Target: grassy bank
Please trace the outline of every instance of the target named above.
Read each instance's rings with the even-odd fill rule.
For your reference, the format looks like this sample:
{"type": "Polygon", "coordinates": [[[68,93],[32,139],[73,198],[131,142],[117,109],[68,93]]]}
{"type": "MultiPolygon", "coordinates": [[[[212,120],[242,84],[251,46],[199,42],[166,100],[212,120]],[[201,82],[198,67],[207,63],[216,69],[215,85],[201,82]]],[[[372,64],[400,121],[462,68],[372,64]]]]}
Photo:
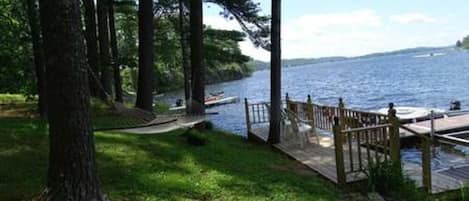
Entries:
{"type": "MultiPolygon", "coordinates": [[[[242,138],[216,131],[207,131],[208,142],[207,146],[195,147],[187,144],[185,140],[180,136],[183,131],[178,131],[165,134],[140,136],[107,132],[96,132],[97,161],[99,168],[99,173],[104,190],[112,200],[273,200],[340,200],[340,195],[334,186],[283,156],[272,151],[269,147],[250,144],[245,142],[242,138]]],[[[47,172],[48,144],[47,128],[46,123],[38,119],[14,118],[0,118],[0,194],[0,200],[4,201],[28,199],[43,189],[47,172]]]]}

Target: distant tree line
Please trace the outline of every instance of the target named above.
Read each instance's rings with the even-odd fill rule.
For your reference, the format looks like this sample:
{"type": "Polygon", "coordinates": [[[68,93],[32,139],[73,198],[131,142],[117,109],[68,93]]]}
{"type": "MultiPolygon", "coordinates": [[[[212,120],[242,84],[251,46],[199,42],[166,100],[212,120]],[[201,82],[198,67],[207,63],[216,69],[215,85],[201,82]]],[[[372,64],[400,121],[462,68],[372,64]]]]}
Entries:
{"type": "Polygon", "coordinates": [[[456,43],[456,47],[460,48],[469,49],[469,35],[465,37],[461,40],[458,40],[456,43]]]}

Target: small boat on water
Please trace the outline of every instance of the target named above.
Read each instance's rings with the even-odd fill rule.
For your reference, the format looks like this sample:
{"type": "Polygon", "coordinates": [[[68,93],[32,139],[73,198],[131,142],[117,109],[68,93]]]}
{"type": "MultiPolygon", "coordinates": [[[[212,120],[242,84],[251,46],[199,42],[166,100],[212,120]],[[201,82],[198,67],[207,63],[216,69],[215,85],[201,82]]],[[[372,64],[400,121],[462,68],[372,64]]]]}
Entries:
{"type": "Polygon", "coordinates": [[[445,53],[429,53],[431,54],[418,55],[412,56],[415,58],[423,58],[430,57],[439,56],[443,56],[447,54],[445,53]]]}
{"type": "MultiPolygon", "coordinates": [[[[435,115],[443,116],[439,114],[445,113],[445,110],[434,108],[416,107],[400,106],[398,107],[394,107],[396,110],[396,116],[403,121],[416,121],[428,119],[430,117],[431,111],[433,111],[435,115]]],[[[374,112],[376,112],[382,114],[388,114],[388,108],[382,108],[374,112]]]]}
{"type": "MultiPolygon", "coordinates": [[[[240,101],[239,97],[235,96],[226,97],[224,96],[224,92],[217,92],[215,93],[210,93],[210,95],[206,97],[205,98],[205,105],[206,107],[210,107],[227,104],[230,104],[235,103],[240,101]]],[[[173,107],[170,108],[171,111],[183,110],[187,108],[186,107],[182,100],[179,100],[177,104],[173,107]]]]}

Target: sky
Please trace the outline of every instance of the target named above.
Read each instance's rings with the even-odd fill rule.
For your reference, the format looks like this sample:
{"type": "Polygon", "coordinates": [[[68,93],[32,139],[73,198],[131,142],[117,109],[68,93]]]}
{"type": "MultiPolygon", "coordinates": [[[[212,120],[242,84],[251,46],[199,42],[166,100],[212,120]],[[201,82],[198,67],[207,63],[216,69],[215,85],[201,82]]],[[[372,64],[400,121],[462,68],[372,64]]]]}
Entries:
{"type": "MultiPolygon", "coordinates": [[[[297,58],[313,58],[333,56],[357,56],[379,52],[383,52],[415,47],[444,46],[453,45],[458,40],[469,34],[469,0],[463,0],[328,0],[282,0],[282,58],[286,59],[297,58]]],[[[207,3],[204,7],[204,24],[218,29],[237,30],[242,30],[235,20],[226,20],[218,14],[221,10],[218,6],[207,3]]],[[[243,53],[256,59],[266,61],[270,60],[270,53],[254,47],[248,40],[240,44],[243,53]]],[[[263,14],[270,15],[271,0],[252,0],[260,4],[263,14]]]]}

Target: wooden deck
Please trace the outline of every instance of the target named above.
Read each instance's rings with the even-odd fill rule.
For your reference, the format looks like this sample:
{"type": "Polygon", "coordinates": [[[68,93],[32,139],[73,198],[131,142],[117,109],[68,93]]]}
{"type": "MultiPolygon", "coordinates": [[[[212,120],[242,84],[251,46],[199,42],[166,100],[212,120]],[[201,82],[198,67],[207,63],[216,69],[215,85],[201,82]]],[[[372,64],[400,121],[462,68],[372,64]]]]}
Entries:
{"type": "MultiPolygon", "coordinates": [[[[469,115],[460,115],[462,116],[457,116],[445,118],[437,119],[434,120],[434,128],[436,133],[441,132],[458,129],[469,129],[469,115]]],[[[432,121],[428,120],[427,121],[423,121],[415,123],[405,124],[405,126],[421,134],[426,134],[430,133],[431,129],[431,122],[432,121]]]]}
{"type": "MultiPolygon", "coordinates": [[[[275,148],[294,159],[322,175],[326,178],[335,183],[337,183],[337,176],[334,145],[332,135],[332,134],[325,131],[320,137],[320,144],[312,143],[307,145],[303,148],[300,148],[299,144],[293,141],[288,142],[284,142],[274,145],[275,148]]],[[[459,179],[449,176],[447,172],[438,172],[434,171],[432,174],[432,193],[435,194],[460,189],[465,181],[463,179],[459,179]]],[[[420,165],[403,162],[403,166],[404,172],[411,178],[416,181],[418,185],[422,186],[422,170],[420,165]]],[[[250,135],[259,141],[266,142],[268,135],[268,127],[260,127],[251,129],[250,135]]],[[[347,184],[367,179],[365,173],[347,174],[347,184]]],[[[350,169],[350,161],[348,157],[344,157],[346,169],[350,169]]],[[[309,142],[316,142],[316,138],[312,137],[309,142]]]]}
{"type": "MultiPolygon", "coordinates": [[[[326,131],[321,131],[322,133],[319,138],[320,145],[314,143],[306,144],[302,149],[299,144],[299,143],[294,140],[273,145],[277,149],[305,165],[314,170],[335,183],[337,183],[337,176],[334,145],[332,135],[326,131]]],[[[252,132],[258,139],[262,139],[265,143],[267,141],[268,133],[268,128],[257,128],[252,130],[252,132]]],[[[366,175],[363,173],[355,173],[347,175],[347,182],[350,183],[360,181],[366,179],[366,175]]],[[[348,171],[350,168],[350,161],[347,155],[344,157],[345,163],[345,167],[348,171]]],[[[318,140],[314,137],[310,137],[310,142],[315,142],[318,140]]],[[[358,163],[354,162],[353,166],[358,167],[358,163]]]]}

